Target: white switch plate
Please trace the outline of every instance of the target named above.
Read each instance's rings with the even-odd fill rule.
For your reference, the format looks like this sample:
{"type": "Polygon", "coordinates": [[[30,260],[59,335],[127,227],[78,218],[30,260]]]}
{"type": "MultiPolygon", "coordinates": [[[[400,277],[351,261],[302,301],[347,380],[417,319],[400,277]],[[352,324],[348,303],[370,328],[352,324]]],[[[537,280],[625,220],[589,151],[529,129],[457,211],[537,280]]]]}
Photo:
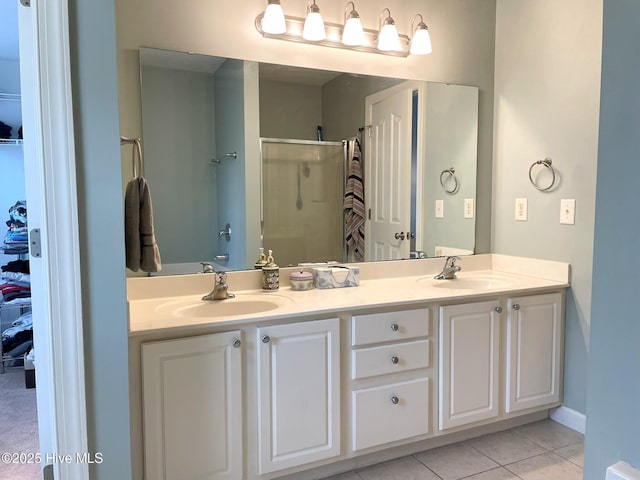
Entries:
{"type": "Polygon", "coordinates": [[[575,207],[576,199],[561,199],[560,212],[560,223],[564,224],[575,225],[575,207]]]}
{"type": "Polygon", "coordinates": [[[527,221],[527,215],[528,203],[527,198],[515,198],[515,221],[527,221]]]}
{"type": "Polygon", "coordinates": [[[443,200],[436,200],[435,203],[435,218],[444,218],[444,204],[443,200]]]}
{"type": "Polygon", "coordinates": [[[474,217],[474,199],[472,198],[468,198],[464,199],[464,218],[467,219],[473,219],[474,217]]]}

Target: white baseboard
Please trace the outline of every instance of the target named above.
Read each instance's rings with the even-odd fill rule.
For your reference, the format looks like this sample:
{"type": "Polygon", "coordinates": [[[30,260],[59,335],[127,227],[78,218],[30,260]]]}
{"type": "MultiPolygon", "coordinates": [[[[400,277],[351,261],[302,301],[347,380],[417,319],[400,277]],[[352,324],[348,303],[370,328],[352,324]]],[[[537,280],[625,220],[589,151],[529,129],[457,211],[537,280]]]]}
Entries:
{"type": "Polygon", "coordinates": [[[633,480],[640,479],[640,471],[632,467],[628,464],[624,462],[619,462],[609,467],[606,472],[606,480],[633,480]]]}
{"type": "Polygon", "coordinates": [[[586,415],[577,411],[564,406],[561,406],[550,411],[550,418],[555,421],[584,435],[586,427],[586,415]]]}

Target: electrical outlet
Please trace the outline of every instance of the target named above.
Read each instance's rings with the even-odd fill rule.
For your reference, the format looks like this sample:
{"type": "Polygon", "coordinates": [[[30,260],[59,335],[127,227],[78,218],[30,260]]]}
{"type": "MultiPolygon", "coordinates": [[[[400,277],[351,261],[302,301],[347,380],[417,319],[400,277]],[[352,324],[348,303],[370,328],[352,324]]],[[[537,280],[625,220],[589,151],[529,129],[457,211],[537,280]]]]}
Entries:
{"type": "Polygon", "coordinates": [[[575,225],[575,209],[576,199],[561,199],[560,210],[560,223],[564,224],[575,225]]]}
{"type": "Polygon", "coordinates": [[[444,218],[444,204],[443,200],[436,200],[435,203],[435,218],[444,218]]]}
{"type": "Polygon", "coordinates": [[[473,219],[474,217],[474,199],[472,198],[468,198],[464,199],[464,218],[467,219],[473,219]]]}
{"type": "Polygon", "coordinates": [[[528,209],[528,203],[527,198],[515,198],[515,221],[527,221],[528,209]]]}

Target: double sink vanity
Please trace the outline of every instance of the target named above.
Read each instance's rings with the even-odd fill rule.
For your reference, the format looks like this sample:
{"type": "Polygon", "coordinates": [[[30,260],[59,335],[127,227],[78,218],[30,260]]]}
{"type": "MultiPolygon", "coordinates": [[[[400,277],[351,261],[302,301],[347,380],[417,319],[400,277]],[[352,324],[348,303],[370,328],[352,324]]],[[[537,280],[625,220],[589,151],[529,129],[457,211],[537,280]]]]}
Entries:
{"type": "Polygon", "coordinates": [[[317,478],[540,419],[561,403],[565,289],[569,286],[569,264],[489,254],[462,257],[456,280],[435,280],[443,265],[443,258],[360,264],[360,287],[291,291],[286,279],[292,269],[281,269],[281,286],[277,292],[261,291],[258,271],[229,272],[228,288],[236,297],[223,300],[202,301],[213,285],[214,275],[206,274],[128,279],[130,379],[133,477],[149,479],[228,479],[317,478]]]}

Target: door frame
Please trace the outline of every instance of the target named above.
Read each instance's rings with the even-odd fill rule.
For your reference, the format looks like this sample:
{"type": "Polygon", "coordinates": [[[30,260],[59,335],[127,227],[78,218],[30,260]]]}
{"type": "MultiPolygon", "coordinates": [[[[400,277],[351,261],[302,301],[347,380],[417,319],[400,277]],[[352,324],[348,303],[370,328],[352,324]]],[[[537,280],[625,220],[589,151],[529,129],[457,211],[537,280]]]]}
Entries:
{"type": "MultiPolygon", "coordinates": [[[[426,119],[426,97],[427,81],[408,80],[378,92],[368,95],[365,99],[365,116],[368,132],[365,141],[364,163],[365,169],[365,210],[369,211],[371,186],[369,182],[370,176],[366,174],[371,170],[370,143],[372,118],[371,118],[373,105],[400,92],[408,90],[418,93],[417,132],[416,159],[417,157],[416,174],[416,233],[416,250],[422,250],[423,239],[417,233],[423,231],[423,191],[420,180],[424,175],[425,136],[419,133],[424,131],[426,119]]],[[[365,239],[370,238],[371,222],[368,214],[365,219],[365,239]]]]}
{"type": "Polygon", "coordinates": [[[31,135],[25,141],[25,170],[30,232],[37,227],[41,233],[41,257],[30,256],[32,267],[32,285],[34,317],[38,316],[36,339],[36,372],[41,451],[43,455],[42,465],[52,463],[54,478],[89,479],[89,471],[87,462],[50,462],[44,455],[50,454],[69,455],[88,453],[86,402],[84,368],[84,337],[83,333],[79,233],[69,33],[69,8],[66,0],[34,0],[29,8],[20,4],[20,37],[26,39],[25,50],[21,49],[21,61],[28,62],[24,69],[30,76],[22,80],[23,96],[27,96],[26,118],[31,124],[31,135]]]}

